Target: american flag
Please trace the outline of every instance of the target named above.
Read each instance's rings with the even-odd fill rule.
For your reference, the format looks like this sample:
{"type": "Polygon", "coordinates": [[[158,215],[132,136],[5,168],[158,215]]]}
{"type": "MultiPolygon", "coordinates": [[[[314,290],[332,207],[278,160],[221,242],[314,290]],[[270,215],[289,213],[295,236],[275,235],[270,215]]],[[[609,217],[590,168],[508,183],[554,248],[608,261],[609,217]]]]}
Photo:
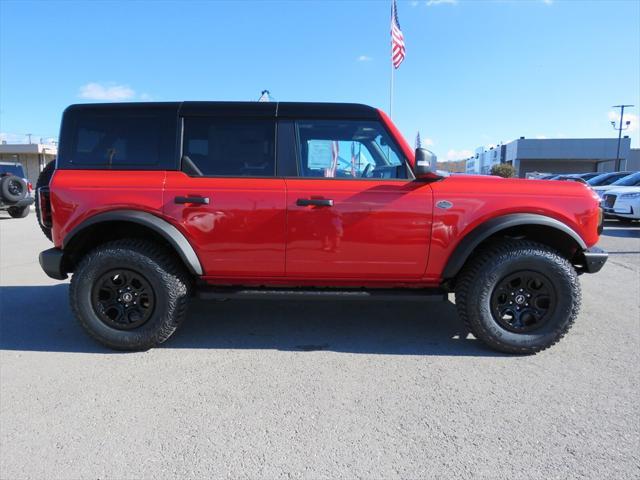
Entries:
{"type": "Polygon", "coordinates": [[[405,57],[405,47],[404,38],[398,20],[396,0],[392,0],[391,21],[391,28],[392,62],[395,69],[398,69],[405,57]]]}

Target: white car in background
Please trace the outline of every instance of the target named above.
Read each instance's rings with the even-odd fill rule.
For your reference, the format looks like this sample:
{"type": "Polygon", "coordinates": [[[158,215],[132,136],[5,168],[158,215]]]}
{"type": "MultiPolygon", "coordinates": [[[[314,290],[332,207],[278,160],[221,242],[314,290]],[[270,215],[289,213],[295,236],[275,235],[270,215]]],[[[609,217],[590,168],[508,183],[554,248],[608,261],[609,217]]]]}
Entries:
{"type": "Polygon", "coordinates": [[[592,186],[592,188],[599,196],[602,200],[604,194],[611,190],[623,187],[640,186],[640,172],[634,172],[608,185],[592,186]]]}
{"type": "Polygon", "coordinates": [[[614,217],[624,221],[640,220],[640,186],[631,186],[629,187],[621,187],[612,189],[605,192],[602,197],[601,205],[606,216],[614,217]]]}

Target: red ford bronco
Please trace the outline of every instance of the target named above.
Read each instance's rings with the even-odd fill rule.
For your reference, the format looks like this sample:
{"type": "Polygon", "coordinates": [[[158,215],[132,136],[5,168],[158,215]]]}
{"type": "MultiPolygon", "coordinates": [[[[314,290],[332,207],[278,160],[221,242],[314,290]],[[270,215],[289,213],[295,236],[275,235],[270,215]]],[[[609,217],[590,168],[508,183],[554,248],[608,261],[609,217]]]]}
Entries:
{"type": "Polygon", "coordinates": [[[71,273],[70,300],[74,315],[93,338],[114,349],[143,350],[167,341],[185,317],[189,298],[302,298],[404,300],[444,299],[447,292],[454,292],[459,315],[471,333],[497,351],[525,354],[537,352],[554,344],[569,330],[579,312],[581,296],[578,274],[600,271],[608,255],[595,247],[603,224],[597,196],[581,183],[510,179],[485,176],[448,176],[434,169],[434,156],[423,148],[413,152],[388,117],[377,109],[358,104],[185,102],[179,103],[91,104],[69,106],[63,115],[57,164],[47,166],[37,185],[37,213],[43,230],[56,246],[40,254],[40,265],[51,278],[64,279],[71,273]]]}

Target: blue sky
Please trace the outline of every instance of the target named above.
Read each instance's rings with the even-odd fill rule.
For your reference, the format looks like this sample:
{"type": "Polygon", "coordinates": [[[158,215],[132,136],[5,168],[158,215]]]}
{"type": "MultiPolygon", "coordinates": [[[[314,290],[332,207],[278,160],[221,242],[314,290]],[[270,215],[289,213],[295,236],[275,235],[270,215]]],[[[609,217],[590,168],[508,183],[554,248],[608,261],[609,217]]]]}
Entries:
{"type": "MultiPolygon", "coordinates": [[[[266,87],[277,100],[362,102],[388,110],[390,61],[389,1],[306,1],[58,2],[53,0],[37,2],[0,0],[0,131],[5,140],[22,140],[28,132],[36,138],[57,136],[61,112],[70,103],[107,100],[255,100],[266,87]]],[[[638,146],[638,107],[640,103],[640,3],[636,0],[605,1],[555,0],[489,1],[422,0],[398,2],[399,18],[407,46],[407,58],[396,73],[393,119],[412,144],[417,129],[442,160],[465,157],[478,146],[507,142],[518,137],[611,137],[616,135],[610,124],[611,106],[621,103],[636,104],[630,115],[632,144],[638,146]]]]}

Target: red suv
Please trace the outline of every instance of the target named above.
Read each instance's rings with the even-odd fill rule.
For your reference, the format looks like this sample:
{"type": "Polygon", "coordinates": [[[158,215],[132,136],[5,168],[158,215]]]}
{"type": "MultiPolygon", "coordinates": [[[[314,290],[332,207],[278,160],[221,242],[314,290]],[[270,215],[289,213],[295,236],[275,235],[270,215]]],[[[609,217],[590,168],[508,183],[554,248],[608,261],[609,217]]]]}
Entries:
{"type": "Polygon", "coordinates": [[[205,102],[73,105],[64,112],[57,164],[47,167],[39,181],[37,210],[43,230],[56,246],[40,254],[40,265],[49,276],[62,280],[71,272],[70,299],[73,312],[90,335],[112,349],[145,350],[168,340],[185,317],[189,298],[260,298],[264,297],[393,300],[444,298],[454,291],[459,314],[474,335],[499,351],[530,354],[551,346],[568,331],[578,313],[581,297],[578,274],[599,271],[608,255],[595,247],[603,224],[597,196],[581,183],[508,179],[486,176],[450,176],[434,170],[432,153],[419,149],[414,153],[388,117],[379,110],[359,104],[205,102]]]}

